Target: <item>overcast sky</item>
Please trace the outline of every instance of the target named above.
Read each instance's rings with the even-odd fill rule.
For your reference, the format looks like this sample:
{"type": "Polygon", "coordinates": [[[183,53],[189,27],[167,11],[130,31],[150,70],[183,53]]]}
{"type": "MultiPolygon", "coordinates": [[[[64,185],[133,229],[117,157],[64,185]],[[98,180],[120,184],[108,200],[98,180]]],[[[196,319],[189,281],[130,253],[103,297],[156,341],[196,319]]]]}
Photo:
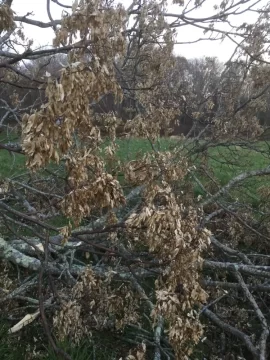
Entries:
{"type": "MultiPolygon", "coordinates": [[[[217,41],[204,41],[194,44],[182,45],[175,45],[175,53],[190,58],[208,56],[217,56],[222,61],[227,61],[232,53],[235,46],[228,40],[223,42],[217,41]]],[[[30,12],[34,14],[33,18],[44,21],[49,21],[46,9],[46,0],[14,0],[12,8],[18,16],[23,16],[30,12]]],[[[53,31],[50,29],[43,29],[25,24],[24,26],[26,35],[29,39],[33,39],[36,45],[45,45],[50,44],[53,37],[53,31]]],[[[192,41],[204,36],[201,30],[193,27],[192,27],[184,27],[179,29],[177,41],[192,41]]],[[[206,0],[206,4],[191,15],[201,17],[212,15],[213,7],[219,0],[206,0]]],[[[246,13],[242,16],[235,17],[238,24],[245,22],[252,22],[256,19],[254,13],[246,13]]],[[[62,9],[51,1],[51,12],[54,19],[60,19],[62,9]]],[[[169,6],[169,12],[177,13],[181,13],[181,8],[176,5],[169,6]]],[[[63,4],[71,5],[73,0],[62,0],[63,4]]],[[[123,0],[118,2],[122,2],[127,7],[131,0],[123,0]]]]}

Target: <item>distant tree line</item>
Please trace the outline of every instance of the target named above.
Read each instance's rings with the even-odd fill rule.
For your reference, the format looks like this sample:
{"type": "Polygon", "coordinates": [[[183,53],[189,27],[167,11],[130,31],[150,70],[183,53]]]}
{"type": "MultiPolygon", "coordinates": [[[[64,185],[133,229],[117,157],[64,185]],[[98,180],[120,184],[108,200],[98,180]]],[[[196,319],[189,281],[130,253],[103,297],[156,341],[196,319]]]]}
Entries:
{"type": "MultiPolygon", "coordinates": [[[[175,122],[171,130],[170,135],[185,135],[196,136],[205,125],[211,123],[217,112],[221,114],[226,107],[227,95],[234,96],[234,106],[236,111],[249,100],[250,94],[260,86],[260,80],[264,73],[269,72],[269,65],[261,64],[261,71],[253,74],[251,69],[247,74],[243,74],[246,70],[245,62],[239,62],[223,64],[215,57],[209,57],[189,59],[178,55],[174,59],[174,65],[167,73],[163,80],[164,98],[160,99],[163,106],[172,107],[176,110],[175,122]]],[[[26,61],[16,65],[17,73],[10,72],[10,77],[0,81],[0,127],[19,124],[21,120],[19,114],[30,108],[34,109],[39,107],[45,99],[44,89],[41,85],[46,81],[46,77],[50,74],[54,77],[59,77],[62,66],[68,62],[65,54],[58,54],[39,59],[26,61]],[[16,95],[13,94],[16,87],[16,95]]],[[[89,100],[89,105],[93,110],[95,114],[104,114],[111,113],[125,122],[134,118],[138,112],[138,105],[142,111],[143,107],[129,94],[124,92],[124,96],[120,101],[111,93],[106,93],[97,101],[89,100]]],[[[259,101],[265,104],[257,111],[257,117],[262,125],[267,129],[270,125],[270,93],[268,87],[259,101]]],[[[119,76],[118,81],[123,88],[124,84],[119,76]]],[[[118,129],[120,135],[123,131],[122,125],[118,129]]]]}

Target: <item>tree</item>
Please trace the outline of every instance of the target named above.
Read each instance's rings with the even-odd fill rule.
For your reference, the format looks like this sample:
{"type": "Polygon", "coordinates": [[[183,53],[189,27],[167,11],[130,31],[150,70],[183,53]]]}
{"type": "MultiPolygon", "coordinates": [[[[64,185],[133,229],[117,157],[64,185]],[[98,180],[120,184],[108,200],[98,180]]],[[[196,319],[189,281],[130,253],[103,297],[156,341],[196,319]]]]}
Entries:
{"type": "Polygon", "coordinates": [[[47,0],[48,23],[12,13],[12,1],[1,3],[0,67],[2,90],[8,89],[8,100],[2,97],[5,106],[1,124],[6,121],[6,113],[12,114],[22,126],[18,144],[0,142],[1,151],[24,154],[28,170],[11,178],[3,178],[1,184],[0,257],[9,268],[2,276],[1,302],[9,313],[15,312],[18,301],[36,306],[33,313],[25,314],[24,306],[20,307],[21,322],[10,328],[13,333],[40,316],[51,347],[59,357],[70,359],[69,355],[59,348],[55,339],[71,339],[75,344],[93,332],[108,329],[118,335],[129,327],[136,330],[135,342],[141,344],[133,358],[142,359],[149,347],[153,359],[169,358],[190,359],[196,343],[200,352],[206,352],[213,358],[228,355],[266,359],[269,353],[269,283],[268,251],[269,247],[269,145],[257,141],[265,130],[259,122],[259,112],[265,109],[265,95],[269,88],[267,49],[269,31],[268,16],[270,8],[261,1],[240,0],[236,2],[223,1],[214,7],[213,14],[203,18],[195,16],[197,10],[205,5],[205,1],[179,2],[179,13],[169,13],[166,2],[134,1],[128,9],[105,0],[79,0],[68,6],[52,0],[65,10],[62,19],[54,20],[47,0]],[[214,59],[188,61],[173,55],[176,28],[200,27],[205,35],[197,41],[229,39],[237,46],[229,61],[223,66],[214,59]],[[151,147],[151,151],[126,160],[118,156],[117,130],[120,126],[129,137],[146,138],[151,147]],[[31,41],[25,41],[19,23],[54,29],[55,37],[52,48],[36,49],[31,41]],[[113,113],[96,114],[92,105],[109,93],[118,101],[130,101],[130,121],[124,122],[113,113]],[[161,149],[160,134],[168,136],[178,115],[189,116],[192,121],[191,130],[168,150],[161,149]],[[241,162],[247,162],[254,154],[263,156],[262,167],[252,166],[248,171],[241,171],[241,162]],[[258,17],[253,24],[234,25],[234,18],[253,11],[258,17]],[[24,283],[15,280],[11,263],[20,269],[24,283]],[[259,200],[257,204],[251,201],[249,188],[252,180],[257,182],[252,188],[259,200]],[[234,175],[219,179],[223,163],[234,175]],[[226,334],[225,339],[234,336],[232,345],[220,343],[220,333],[226,334]],[[24,47],[21,52],[15,51],[14,45],[18,36],[24,47]],[[203,315],[207,320],[205,331],[207,340],[203,343],[203,315]],[[25,102],[30,90],[34,92],[34,101],[25,102]]]}

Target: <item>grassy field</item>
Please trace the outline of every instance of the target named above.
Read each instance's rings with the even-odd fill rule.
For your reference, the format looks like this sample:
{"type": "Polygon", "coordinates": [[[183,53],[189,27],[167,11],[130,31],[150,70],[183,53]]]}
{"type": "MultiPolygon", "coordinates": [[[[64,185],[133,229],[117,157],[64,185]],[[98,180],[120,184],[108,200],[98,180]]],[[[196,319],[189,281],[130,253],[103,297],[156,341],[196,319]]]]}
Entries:
{"type": "MultiPolygon", "coordinates": [[[[9,178],[17,175],[21,173],[26,170],[25,167],[25,157],[24,155],[16,154],[11,153],[5,150],[1,149],[0,152],[0,180],[4,178],[9,177],[9,178]]],[[[18,136],[12,132],[8,134],[1,134],[0,137],[0,143],[8,144],[10,142],[15,142],[18,140],[18,136]]]]}
{"type": "MultiPolygon", "coordinates": [[[[216,182],[216,186],[213,186],[213,192],[217,191],[219,186],[223,186],[232,178],[243,172],[264,168],[270,165],[270,142],[261,142],[252,145],[253,149],[234,146],[220,146],[210,147],[207,153],[207,163],[212,170],[212,174],[216,182]]],[[[269,181],[269,177],[257,177],[243,182],[244,183],[231,193],[235,199],[240,198],[249,204],[254,207],[258,207],[262,201],[262,199],[258,191],[264,185],[270,186],[269,181]]],[[[25,164],[25,156],[18,154],[13,154],[5,150],[0,150],[0,180],[6,178],[15,178],[27,171],[25,164]]],[[[132,160],[148,152],[152,151],[152,146],[148,140],[144,139],[136,139],[121,139],[117,140],[118,149],[117,152],[118,157],[124,162],[132,160]]],[[[156,150],[167,151],[171,150],[176,146],[182,146],[180,140],[168,138],[161,138],[154,146],[156,150]]],[[[7,136],[1,135],[0,142],[4,143],[16,141],[16,135],[11,133],[7,136]]],[[[203,184],[209,183],[209,179],[201,171],[197,171],[196,175],[203,184]]],[[[194,192],[196,196],[200,195],[205,196],[204,191],[196,184],[194,184],[194,192]]],[[[200,165],[202,161],[202,154],[199,156],[194,156],[194,164],[200,165]]],[[[56,226],[63,223],[62,219],[54,219],[52,225],[56,226]]]]}
{"type": "MultiPolygon", "coordinates": [[[[247,148],[241,148],[238,146],[218,146],[209,148],[207,155],[207,162],[209,166],[213,171],[213,174],[217,181],[217,185],[222,186],[228,183],[231,179],[240,174],[247,171],[262,169],[270,165],[270,144],[266,142],[261,142],[252,145],[253,149],[247,148]]],[[[269,177],[257,177],[243,182],[243,186],[238,188],[235,193],[236,197],[244,198],[252,206],[258,206],[261,200],[257,190],[264,185],[270,186],[269,177]]],[[[149,141],[142,139],[133,139],[131,140],[121,140],[118,142],[119,148],[118,153],[120,158],[124,160],[129,160],[135,158],[136,154],[140,153],[144,153],[152,150],[149,141]]],[[[158,144],[155,144],[156,148],[160,148],[163,152],[171,149],[180,144],[176,139],[162,138],[158,144]]],[[[201,188],[195,184],[195,195],[205,195],[201,188]]],[[[203,184],[208,180],[198,171],[197,176],[203,184]]],[[[198,167],[202,160],[195,157],[194,155],[194,162],[198,167]]]]}
{"type": "MultiPolygon", "coordinates": [[[[219,185],[224,185],[231,179],[242,172],[259,169],[263,168],[270,165],[270,144],[266,142],[256,143],[256,150],[240,148],[236,146],[232,147],[221,146],[210,148],[207,153],[208,163],[213,170],[213,174],[217,180],[219,185]]],[[[12,154],[5,150],[0,150],[0,180],[7,177],[12,178],[25,172],[25,156],[18,154],[12,154]]],[[[152,150],[150,142],[145,139],[126,139],[116,141],[119,147],[117,152],[120,159],[125,162],[136,158],[136,157],[152,150]]],[[[257,189],[269,180],[264,177],[251,180],[245,181],[245,188],[256,203],[259,199],[256,195],[257,189]]],[[[172,149],[179,144],[177,139],[161,138],[159,142],[154,144],[156,149],[163,151],[167,151],[172,149]]],[[[15,141],[15,137],[11,134],[8,138],[0,138],[0,142],[15,141]]],[[[204,177],[198,172],[198,177],[204,182],[204,177]]],[[[195,164],[199,165],[200,161],[194,157],[195,164]]],[[[200,189],[196,187],[197,194],[202,194],[200,189]]]]}

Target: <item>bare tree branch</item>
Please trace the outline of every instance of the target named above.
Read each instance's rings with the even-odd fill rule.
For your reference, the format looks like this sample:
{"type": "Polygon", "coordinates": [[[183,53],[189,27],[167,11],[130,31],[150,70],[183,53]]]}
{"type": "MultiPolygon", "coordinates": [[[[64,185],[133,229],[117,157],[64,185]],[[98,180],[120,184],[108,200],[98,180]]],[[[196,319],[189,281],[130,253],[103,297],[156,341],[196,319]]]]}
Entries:
{"type": "Polygon", "coordinates": [[[270,175],[270,167],[268,166],[269,167],[259,170],[254,170],[244,173],[241,174],[237,176],[231,180],[215,194],[213,195],[208,199],[202,203],[203,208],[204,207],[209,204],[216,201],[218,198],[224,195],[233,187],[245,180],[251,177],[260,176],[270,175]]]}
{"type": "Polygon", "coordinates": [[[257,349],[252,343],[249,337],[241,331],[234,327],[228,324],[221,320],[218,316],[208,309],[204,309],[206,310],[202,313],[219,327],[226,332],[234,336],[235,336],[245,343],[245,344],[248,349],[252,354],[254,358],[255,359],[259,359],[259,353],[257,349]]]}
{"type": "Polygon", "coordinates": [[[266,360],[267,358],[267,339],[269,335],[269,327],[266,319],[259,307],[255,299],[251,293],[250,292],[242,277],[240,273],[236,270],[235,275],[245,294],[245,295],[251,304],[254,309],[257,316],[261,324],[263,329],[260,340],[260,354],[259,359],[262,360],[266,360]]]}

